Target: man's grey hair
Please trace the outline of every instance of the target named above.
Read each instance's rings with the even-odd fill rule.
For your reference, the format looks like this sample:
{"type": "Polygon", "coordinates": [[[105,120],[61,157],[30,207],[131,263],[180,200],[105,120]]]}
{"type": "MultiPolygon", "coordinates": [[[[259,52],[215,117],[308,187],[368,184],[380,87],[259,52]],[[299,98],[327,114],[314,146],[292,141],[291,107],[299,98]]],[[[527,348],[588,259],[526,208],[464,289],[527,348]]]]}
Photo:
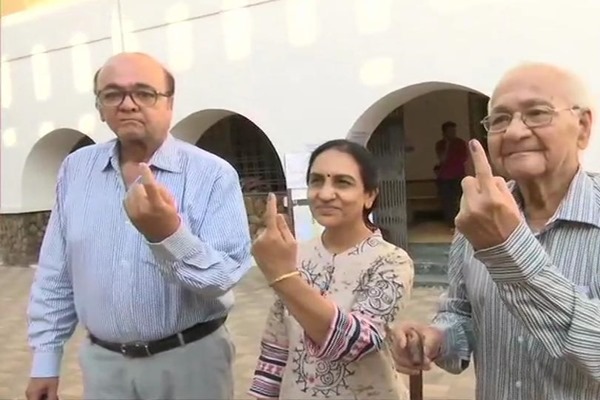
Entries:
{"type": "MultiPolygon", "coordinates": [[[[568,88],[568,100],[572,106],[576,106],[582,109],[593,111],[594,103],[586,84],[584,82],[578,75],[571,71],[552,64],[537,62],[524,62],[512,68],[503,74],[498,85],[509,76],[521,70],[532,69],[552,70],[557,74],[562,76],[565,81],[568,88]]],[[[491,112],[494,93],[493,93],[489,100],[487,108],[488,114],[491,112]]]]}

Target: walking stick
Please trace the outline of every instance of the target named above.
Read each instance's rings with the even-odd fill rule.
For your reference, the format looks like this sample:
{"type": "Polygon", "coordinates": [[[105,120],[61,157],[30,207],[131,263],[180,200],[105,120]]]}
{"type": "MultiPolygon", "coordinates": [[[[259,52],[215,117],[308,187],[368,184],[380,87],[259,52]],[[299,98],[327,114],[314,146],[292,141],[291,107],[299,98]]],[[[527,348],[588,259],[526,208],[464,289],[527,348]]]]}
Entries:
{"type": "Polygon", "coordinates": [[[423,379],[422,372],[419,372],[418,375],[411,375],[409,379],[410,400],[423,400],[423,379]]]}
{"type": "MultiPolygon", "coordinates": [[[[422,365],[424,361],[424,348],[422,336],[416,331],[412,330],[408,336],[408,348],[410,352],[414,365],[422,365]]],[[[423,375],[421,370],[417,375],[411,375],[409,379],[409,384],[410,400],[423,400],[423,375]]]]}

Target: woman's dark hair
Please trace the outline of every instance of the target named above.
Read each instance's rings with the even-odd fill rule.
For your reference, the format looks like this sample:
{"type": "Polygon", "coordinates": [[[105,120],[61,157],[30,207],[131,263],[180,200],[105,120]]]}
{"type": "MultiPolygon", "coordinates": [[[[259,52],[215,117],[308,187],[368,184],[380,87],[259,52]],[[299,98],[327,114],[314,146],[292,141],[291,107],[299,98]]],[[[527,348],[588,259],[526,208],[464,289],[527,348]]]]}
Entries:
{"type": "MultiPolygon", "coordinates": [[[[328,150],[335,150],[350,155],[358,165],[365,192],[372,193],[376,192],[379,187],[379,178],[378,169],[374,158],[370,151],[360,144],[344,139],[338,139],[325,142],[316,148],[311,154],[308,165],[308,169],[306,175],[306,181],[309,182],[310,172],[317,157],[328,150]]],[[[369,220],[369,216],[377,204],[377,197],[370,208],[365,208],[363,212],[363,220],[366,226],[373,231],[379,228],[369,220]]]]}

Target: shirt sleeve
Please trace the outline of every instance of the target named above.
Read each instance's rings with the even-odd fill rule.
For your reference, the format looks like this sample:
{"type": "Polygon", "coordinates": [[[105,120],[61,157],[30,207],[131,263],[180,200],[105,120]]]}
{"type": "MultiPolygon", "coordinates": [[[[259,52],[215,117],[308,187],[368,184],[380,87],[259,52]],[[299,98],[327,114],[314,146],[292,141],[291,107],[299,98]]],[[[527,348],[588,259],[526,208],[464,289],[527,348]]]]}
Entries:
{"type": "Polygon", "coordinates": [[[178,230],[170,237],[159,243],[148,243],[161,271],[167,278],[208,296],[217,297],[229,291],[251,267],[250,248],[251,244],[246,211],[237,173],[233,168],[226,168],[215,181],[209,197],[207,209],[190,208],[188,218],[192,222],[190,226],[186,225],[183,220],[178,230]]]}
{"type": "Polygon", "coordinates": [[[350,312],[345,312],[337,306],[326,340],[321,346],[304,334],[304,340],[310,355],[316,358],[331,361],[353,362],[369,354],[382,348],[386,335],[386,328],[393,324],[410,295],[412,289],[414,274],[413,262],[403,250],[396,248],[390,252],[376,259],[368,269],[362,274],[357,287],[354,291],[356,300],[350,312]]]}
{"type": "Polygon", "coordinates": [[[67,158],[63,163],[59,171],[56,189],[56,198],[45,233],[41,247],[38,265],[32,285],[27,313],[28,319],[28,337],[30,346],[33,351],[33,360],[31,372],[31,377],[55,377],[59,376],[64,344],[72,335],[78,322],[74,301],[72,281],[65,251],[65,227],[63,209],[66,185],[67,158]]]}
{"type": "Polygon", "coordinates": [[[459,374],[468,368],[474,344],[473,324],[471,312],[471,305],[468,299],[462,270],[465,258],[465,252],[467,244],[466,239],[461,235],[456,235],[450,249],[448,270],[449,286],[446,292],[441,296],[439,309],[433,320],[432,325],[442,331],[444,339],[440,355],[435,362],[439,367],[453,374],[459,374]]]}
{"type": "Polygon", "coordinates": [[[264,331],[260,345],[260,352],[253,378],[248,394],[256,398],[263,399],[278,399],[283,375],[287,363],[289,348],[287,331],[284,320],[284,306],[281,300],[277,299],[270,309],[267,319],[266,327],[264,331]]]}
{"type": "Polygon", "coordinates": [[[600,382],[600,281],[597,274],[595,280],[589,285],[589,293],[582,293],[575,284],[563,276],[552,263],[546,250],[533,234],[524,221],[503,244],[476,252],[474,256],[486,266],[498,289],[500,295],[509,312],[519,320],[532,336],[539,340],[549,354],[555,358],[562,358],[570,362],[595,380],[600,382]]]}

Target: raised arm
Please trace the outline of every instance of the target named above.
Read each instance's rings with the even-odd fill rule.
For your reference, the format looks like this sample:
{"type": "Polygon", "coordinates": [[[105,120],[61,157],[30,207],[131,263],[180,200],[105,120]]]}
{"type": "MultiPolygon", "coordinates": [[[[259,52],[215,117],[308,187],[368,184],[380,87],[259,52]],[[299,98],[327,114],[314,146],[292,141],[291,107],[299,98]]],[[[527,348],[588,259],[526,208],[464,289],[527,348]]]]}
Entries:
{"type": "Polygon", "coordinates": [[[413,262],[404,251],[398,248],[393,248],[375,260],[361,276],[358,287],[354,291],[356,302],[350,312],[344,312],[331,301],[332,316],[324,339],[311,337],[311,330],[305,330],[305,341],[307,345],[307,351],[317,358],[335,361],[343,360],[349,362],[360,359],[370,353],[381,349],[386,335],[386,328],[395,322],[405,302],[409,299],[412,288],[414,275],[413,262]]]}
{"type": "Polygon", "coordinates": [[[194,189],[199,191],[203,190],[210,191],[207,210],[195,209],[193,203],[188,211],[190,226],[182,221],[175,233],[161,242],[148,244],[158,262],[161,272],[168,278],[208,296],[219,296],[230,290],[251,267],[250,240],[247,217],[237,172],[232,168],[224,168],[211,187],[194,189]]]}
{"type": "Polygon", "coordinates": [[[595,380],[600,381],[600,293],[600,279],[595,274],[595,280],[589,283],[589,293],[582,293],[573,282],[561,275],[544,248],[535,237],[523,221],[504,243],[475,253],[475,257],[485,264],[498,289],[500,295],[506,307],[543,346],[553,358],[563,358],[579,368],[595,380]]]}
{"type": "Polygon", "coordinates": [[[37,269],[31,289],[30,300],[27,312],[29,325],[28,330],[29,343],[33,351],[33,361],[31,373],[31,377],[37,378],[58,377],[65,342],[72,336],[78,321],[75,309],[71,276],[67,262],[68,258],[65,253],[65,226],[63,209],[66,185],[67,158],[60,168],[56,190],[56,198],[43,240],[37,269]]]}
{"type": "Polygon", "coordinates": [[[282,215],[277,215],[276,200],[271,193],[268,200],[264,218],[265,228],[253,243],[253,253],[259,267],[284,304],[289,312],[304,330],[308,350],[313,354],[325,360],[354,360],[373,350],[381,348],[385,332],[384,325],[393,320],[404,296],[411,287],[414,272],[412,262],[406,253],[400,249],[380,244],[381,255],[368,268],[356,293],[357,301],[355,308],[349,312],[342,310],[331,300],[322,295],[301,276],[298,270],[297,244],[282,215]],[[382,292],[378,299],[384,306],[380,306],[372,294],[376,291],[382,292]],[[358,337],[345,342],[347,335],[358,335],[358,337]],[[343,344],[348,351],[339,348],[343,344]]]}
{"type": "Polygon", "coordinates": [[[443,341],[441,351],[435,362],[441,368],[453,374],[458,374],[468,368],[474,344],[473,325],[471,313],[471,305],[467,297],[462,268],[463,253],[467,244],[466,239],[461,235],[457,235],[450,248],[448,269],[449,287],[440,300],[439,309],[431,325],[442,332],[443,341]]]}
{"type": "Polygon", "coordinates": [[[259,399],[278,399],[282,380],[288,357],[288,339],[286,327],[284,321],[284,306],[280,299],[276,299],[269,311],[265,329],[263,333],[260,345],[260,352],[253,378],[248,394],[259,399]]]}

